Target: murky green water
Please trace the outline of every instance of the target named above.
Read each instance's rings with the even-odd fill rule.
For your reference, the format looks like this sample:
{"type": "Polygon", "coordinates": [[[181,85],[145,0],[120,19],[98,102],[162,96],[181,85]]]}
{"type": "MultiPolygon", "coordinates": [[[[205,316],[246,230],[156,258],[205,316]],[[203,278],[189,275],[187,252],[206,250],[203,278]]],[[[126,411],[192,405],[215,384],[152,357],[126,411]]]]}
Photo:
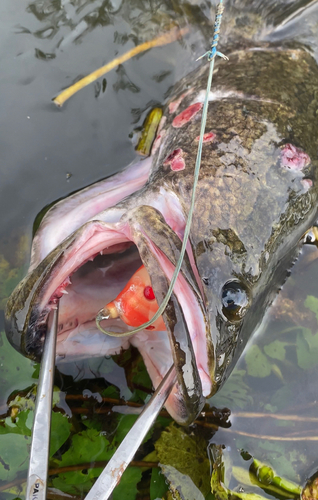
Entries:
{"type": "MultiPolygon", "coordinates": [[[[196,57],[206,50],[211,25],[210,2],[98,1],[64,0],[20,1],[18,5],[9,0],[2,0],[0,7],[0,58],[1,62],[0,145],[1,171],[0,278],[1,308],[8,295],[27,269],[32,228],[35,216],[46,204],[119,170],[136,158],[132,137],[151,107],[164,101],[172,84],[194,67],[196,57]],[[98,82],[82,90],[58,110],[50,100],[70,84],[131,48],[167,30],[172,24],[189,27],[189,34],[181,41],[149,51],[111,72],[98,82]]],[[[307,263],[317,250],[308,247],[303,253],[280,297],[280,304],[268,315],[261,333],[257,335],[226,385],[210,404],[231,409],[231,427],[216,430],[210,424],[217,421],[208,414],[185,435],[180,429],[172,438],[178,445],[176,454],[163,452],[172,444],[160,431],[172,421],[162,416],[137,456],[137,460],[152,462],[150,467],[136,465],[130,468],[114,499],[156,498],[166,493],[165,482],[154,462],[166,463],[166,475],[172,485],[185,484],[180,497],[188,499],[209,497],[210,468],[207,456],[211,457],[213,443],[225,445],[224,455],[230,472],[232,466],[247,469],[250,463],[239,456],[242,449],[272,466],[278,474],[301,484],[318,468],[317,408],[318,404],[317,375],[318,355],[317,322],[318,304],[313,297],[318,297],[316,261],[307,263]],[[180,459],[183,449],[180,442],[189,438],[187,463],[193,464],[191,472],[180,459]],[[189,481],[179,477],[180,473],[189,473],[189,481]],[[280,420],[262,414],[283,415],[280,420]],[[198,469],[195,464],[199,459],[205,465],[198,469]]],[[[135,351],[115,359],[98,359],[62,365],[56,373],[56,405],[53,426],[52,472],[50,486],[82,499],[101,469],[94,464],[108,459],[136,417],[111,411],[115,400],[122,398],[141,405],[151,391],[151,385],[135,351]]],[[[7,403],[26,395],[36,382],[37,367],[13,351],[3,335],[0,358],[0,414],[8,417],[0,427],[0,498],[24,498],[23,481],[26,471],[30,430],[32,419],[32,395],[13,403],[21,412],[14,421],[7,403]]],[[[318,13],[312,11],[273,34],[265,27],[270,40],[297,39],[309,45],[317,58],[318,13]]],[[[261,32],[262,16],[275,22],[292,2],[268,2],[258,7],[259,23],[256,32],[261,32]]],[[[237,5],[233,0],[228,8],[225,29],[229,34],[234,20],[242,22],[237,5]]],[[[228,485],[249,491],[248,487],[232,473],[228,485]]]]}

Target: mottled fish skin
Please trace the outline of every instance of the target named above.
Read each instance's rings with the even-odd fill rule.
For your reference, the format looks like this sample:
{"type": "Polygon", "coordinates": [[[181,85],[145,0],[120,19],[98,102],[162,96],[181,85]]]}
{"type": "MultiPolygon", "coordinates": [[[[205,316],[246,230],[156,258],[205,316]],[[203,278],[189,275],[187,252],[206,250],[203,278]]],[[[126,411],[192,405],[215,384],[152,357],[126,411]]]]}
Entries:
{"type": "MultiPolygon", "coordinates": [[[[300,249],[303,233],[312,226],[317,216],[318,86],[318,70],[315,60],[304,48],[275,47],[267,45],[229,53],[230,62],[217,62],[211,102],[209,106],[200,175],[190,236],[190,243],[199,280],[197,285],[188,259],[184,264],[183,273],[195,295],[206,324],[206,344],[213,395],[226,379],[247,342],[283,282],[300,249]],[[240,318],[228,320],[222,307],[222,288],[232,280],[239,282],[246,291],[249,301],[240,318]]],[[[158,199],[169,194],[177,198],[186,219],[189,210],[202,110],[208,68],[204,63],[200,69],[184,78],[176,87],[173,97],[167,103],[148,182],[138,191],[116,205],[117,209],[125,212],[120,221],[130,227],[142,259],[150,274],[158,302],[161,302],[167,287],[167,281],[151,251],[148,241],[154,241],[171,262],[176,261],[180,247],[177,239],[169,238],[168,223],[158,209],[158,199]]],[[[76,231],[38,266],[12,294],[6,312],[7,330],[11,340],[22,334],[20,347],[22,351],[28,321],[37,321],[36,296],[47,280],[48,272],[58,265],[65,248],[78,238],[76,231]],[[29,319],[18,329],[16,320],[19,315],[29,319]]],[[[190,384],[184,382],[184,368],[192,358],[184,354],[187,349],[192,350],[190,341],[181,352],[176,323],[180,322],[186,327],[174,295],[164,317],[167,325],[170,321],[170,333],[175,362],[178,366],[179,382],[185,392],[190,385],[185,405],[195,408],[179,420],[189,424],[203,405],[202,391],[195,366],[187,366],[190,384]]],[[[108,218],[106,210],[94,218],[102,222],[108,218]]]]}
{"type": "MultiPolygon", "coordinates": [[[[203,145],[200,176],[190,238],[197,268],[201,278],[209,321],[208,343],[214,345],[210,352],[216,390],[233,367],[232,358],[237,358],[260,319],[260,309],[265,310],[285,278],[297,251],[299,239],[315,220],[317,212],[318,90],[318,70],[315,60],[305,50],[271,47],[260,47],[256,49],[229,54],[230,63],[218,62],[212,92],[232,93],[232,97],[210,102],[206,130],[215,134],[215,140],[203,145]],[[234,324],[225,321],[221,311],[220,296],[223,285],[234,278],[245,284],[249,291],[250,306],[242,322],[234,324]],[[295,148],[294,158],[285,158],[289,145],[295,148]],[[277,269],[277,263],[283,259],[285,264],[277,269]]],[[[207,69],[203,66],[201,73],[175,113],[166,112],[164,128],[166,132],[148,183],[154,191],[163,186],[177,195],[186,214],[189,209],[197,147],[201,116],[201,111],[181,127],[175,128],[176,118],[196,102],[206,85],[207,69]],[[185,163],[183,171],[176,171],[166,162],[175,150],[185,163]]],[[[179,85],[181,95],[187,90],[192,79],[187,77],[179,85]]]]}

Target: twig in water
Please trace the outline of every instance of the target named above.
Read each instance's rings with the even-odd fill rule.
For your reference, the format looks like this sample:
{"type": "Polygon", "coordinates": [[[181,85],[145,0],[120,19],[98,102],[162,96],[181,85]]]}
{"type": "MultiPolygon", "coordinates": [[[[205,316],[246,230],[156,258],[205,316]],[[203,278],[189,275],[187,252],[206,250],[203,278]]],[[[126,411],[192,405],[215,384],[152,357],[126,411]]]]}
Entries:
{"type": "Polygon", "coordinates": [[[309,417],[296,415],[280,414],[259,413],[255,412],[233,412],[231,416],[233,417],[242,418],[270,418],[280,420],[292,421],[307,422],[318,422],[318,417],[309,417]]]}
{"type": "Polygon", "coordinates": [[[318,441],[318,436],[283,436],[285,437],[269,435],[255,434],[242,431],[235,430],[233,429],[225,428],[224,430],[229,433],[241,435],[245,436],[264,440],[275,441],[289,441],[287,442],[294,441],[318,441]]]}
{"type": "Polygon", "coordinates": [[[53,101],[60,108],[70,97],[83,88],[96,80],[110,71],[133,57],[154,47],[162,46],[173,42],[186,34],[190,30],[186,27],[181,29],[175,28],[164,34],[147,42],[141,44],[128,51],[119,57],[112,60],[112,61],[91,73],[60,93],[53,101]]]}

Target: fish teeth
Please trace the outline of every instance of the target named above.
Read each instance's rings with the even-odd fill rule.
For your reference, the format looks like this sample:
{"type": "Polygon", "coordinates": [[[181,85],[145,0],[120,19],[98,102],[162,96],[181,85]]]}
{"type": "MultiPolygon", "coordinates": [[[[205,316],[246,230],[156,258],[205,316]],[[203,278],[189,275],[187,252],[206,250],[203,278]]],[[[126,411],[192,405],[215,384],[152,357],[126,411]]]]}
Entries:
{"type": "Polygon", "coordinates": [[[65,290],[61,290],[61,293],[64,294],[68,294],[69,292],[65,290]]]}
{"type": "Polygon", "coordinates": [[[103,255],[103,250],[101,250],[100,253],[100,255],[103,255]]]}

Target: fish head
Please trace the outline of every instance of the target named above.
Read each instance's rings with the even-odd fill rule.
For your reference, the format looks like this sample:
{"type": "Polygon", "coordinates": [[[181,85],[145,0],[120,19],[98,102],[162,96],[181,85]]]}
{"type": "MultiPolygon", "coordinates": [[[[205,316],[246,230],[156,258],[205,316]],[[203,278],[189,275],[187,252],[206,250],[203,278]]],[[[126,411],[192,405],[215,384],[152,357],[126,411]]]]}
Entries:
{"type": "MultiPolygon", "coordinates": [[[[178,261],[190,208],[202,107],[202,91],[206,83],[206,70],[187,77],[167,107],[156,141],[152,159],[133,166],[116,177],[90,187],[59,203],[48,212],[34,238],[30,271],[8,300],[6,312],[6,332],[11,343],[24,354],[38,359],[41,355],[49,312],[59,303],[58,360],[116,354],[131,344],[140,350],[153,383],[156,388],[173,362],[177,372],[177,382],[165,406],[177,422],[190,424],[202,408],[206,397],[214,394],[228,377],[248,340],[259,324],[267,308],[284,282],[300,248],[302,237],[315,220],[317,213],[317,133],[312,111],[318,87],[318,69],[311,56],[303,51],[264,49],[234,54],[232,66],[218,69],[215,80],[216,93],[211,98],[194,211],[186,252],[175,287],[163,315],[166,331],[143,330],[130,337],[110,337],[97,330],[95,319],[99,310],[116,297],[136,270],[143,264],[148,272],[158,305],[163,302],[178,261]],[[307,92],[302,93],[303,75],[307,74],[307,92]],[[273,85],[276,77],[277,85],[289,80],[289,87],[273,85]],[[245,75],[249,72],[253,73],[246,82],[245,75]]],[[[105,327],[120,334],[130,329],[118,319],[108,319],[105,327]]]]}

